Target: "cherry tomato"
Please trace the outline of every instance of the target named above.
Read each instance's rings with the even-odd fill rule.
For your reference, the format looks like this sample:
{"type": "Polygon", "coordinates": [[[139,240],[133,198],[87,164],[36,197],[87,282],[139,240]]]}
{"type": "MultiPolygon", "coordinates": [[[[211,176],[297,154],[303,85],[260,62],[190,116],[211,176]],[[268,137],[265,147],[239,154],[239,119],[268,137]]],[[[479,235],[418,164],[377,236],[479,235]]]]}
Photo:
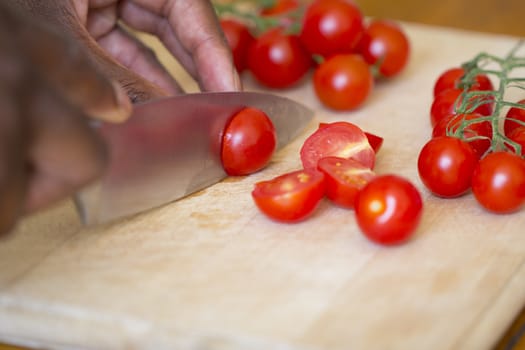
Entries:
{"type": "Polygon", "coordinates": [[[249,48],[253,42],[254,38],[246,25],[238,21],[230,19],[222,19],[220,22],[223,32],[231,49],[235,66],[238,72],[243,72],[247,67],[247,57],[249,48]]]}
{"type": "Polygon", "coordinates": [[[379,73],[385,77],[392,77],[400,73],[404,68],[408,62],[410,51],[410,46],[408,38],[401,28],[395,22],[384,20],[372,20],[365,29],[363,36],[358,46],[359,51],[362,55],[367,63],[373,65],[379,62],[379,73]]]}
{"type": "Polygon", "coordinates": [[[355,198],[357,194],[369,181],[375,177],[375,173],[371,169],[352,159],[336,157],[324,157],[318,161],[318,169],[325,174],[326,197],[339,206],[352,209],[354,206],[355,198]]]}
{"type": "MultiPolygon", "coordinates": [[[[434,100],[431,106],[430,115],[432,128],[442,119],[452,114],[456,114],[456,101],[462,101],[460,96],[464,90],[458,89],[447,89],[438,95],[434,100]]],[[[483,103],[476,108],[472,113],[478,113],[485,116],[491,115],[493,110],[493,103],[483,103]]]]}
{"type": "Polygon", "coordinates": [[[368,65],[359,54],[340,54],[332,57],[320,64],[316,69],[314,73],[313,80],[314,90],[320,101],[326,106],[335,110],[351,110],[361,106],[369,96],[373,88],[374,83],[372,74],[368,65]]]}
{"type": "Polygon", "coordinates": [[[509,135],[512,130],[517,127],[525,125],[525,98],[517,102],[518,104],[523,105],[523,108],[514,107],[510,108],[506,115],[504,123],[504,131],[506,135],[509,135]],[[518,121],[522,121],[521,125],[518,121]]]}
{"type": "Polygon", "coordinates": [[[521,150],[520,155],[525,157],[525,126],[520,126],[515,128],[509,133],[508,138],[521,146],[521,150]]]}
{"type": "Polygon", "coordinates": [[[507,152],[495,152],[488,155],[480,161],[474,171],[472,178],[472,191],[477,201],[485,208],[490,211],[497,213],[508,213],[516,211],[525,203],[525,160],[515,154],[507,152]]]}
{"type": "MultiPolygon", "coordinates": [[[[434,98],[442,92],[449,89],[461,89],[461,85],[460,87],[461,80],[465,74],[465,69],[461,67],[455,67],[449,69],[445,71],[439,76],[434,85],[434,98]]],[[[493,90],[494,88],[492,82],[486,74],[479,74],[475,76],[473,85],[470,88],[470,90],[493,90]]]]}
{"type": "Polygon", "coordinates": [[[381,137],[377,135],[373,134],[369,132],[365,132],[365,134],[369,142],[369,143],[376,154],[377,154],[379,150],[382,146],[384,139],[381,137]]]}
{"type": "Polygon", "coordinates": [[[248,58],[248,68],[252,72],[254,77],[264,86],[272,88],[287,88],[299,82],[306,74],[313,65],[313,61],[310,54],[306,50],[297,36],[286,34],[282,28],[274,28],[258,37],[249,49],[248,58]]]}
{"type": "Polygon", "coordinates": [[[252,195],[254,201],[258,208],[266,215],[272,219],[284,222],[296,222],[304,219],[311,215],[314,211],[323,197],[325,192],[324,176],[320,171],[313,170],[300,170],[284,174],[270,180],[256,183],[252,195]]]}
{"type": "Polygon", "coordinates": [[[297,9],[300,5],[298,0],[276,0],[272,6],[264,8],[261,12],[261,15],[266,16],[272,16],[281,15],[292,11],[297,9]]]}
{"type": "MultiPolygon", "coordinates": [[[[491,145],[492,133],[492,125],[490,121],[484,120],[466,126],[463,130],[463,137],[465,138],[484,137],[482,138],[469,141],[470,146],[472,147],[479,158],[481,158],[487,151],[491,145]]],[[[432,137],[445,136],[447,135],[447,131],[454,134],[461,125],[463,121],[470,121],[482,118],[481,114],[471,113],[472,114],[450,115],[440,120],[433,129],[432,137]]]]}
{"type": "Polygon", "coordinates": [[[328,57],[335,54],[353,52],[357,45],[362,35],[364,28],[363,21],[363,17],[357,5],[344,0],[315,0],[307,8],[303,18],[302,26],[300,37],[303,42],[310,53],[328,57]]]}
{"type": "Polygon", "coordinates": [[[357,195],[355,203],[355,213],[358,224],[365,236],[377,243],[385,245],[391,245],[403,243],[409,239],[418,227],[422,214],[423,208],[423,204],[421,196],[418,190],[411,182],[404,178],[394,175],[383,175],[377,177],[369,182],[357,195]]]}
{"type": "Polygon", "coordinates": [[[223,166],[227,174],[235,176],[242,175],[246,175],[257,171],[265,167],[273,155],[277,143],[276,132],[273,123],[265,113],[255,108],[248,107],[243,109],[231,118],[226,128],[223,136],[221,157],[223,166]]]}
{"type": "Polygon", "coordinates": [[[300,156],[304,169],[317,169],[319,159],[329,156],[334,156],[348,159],[352,158],[362,164],[366,167],[372,169],[375,162],[375,153],[370,145],[364,132],[357,126],[351,123],[345,122],[335,122],[319,128],[306,139],[300,151],[300,156]]]}
{"type": "Polygon", "coordinates": [[[420,178],[425,186],[434,194],[441,197],[450,198],[459,196],[465,193],[470,189],[472,174],[476,165],[478,160],[477,156],[471,146],[466,142],[454,137],[445,136],[441,136],[432,139],[424,146],[420,152],[418,159],[418,169],[420,178]]]}

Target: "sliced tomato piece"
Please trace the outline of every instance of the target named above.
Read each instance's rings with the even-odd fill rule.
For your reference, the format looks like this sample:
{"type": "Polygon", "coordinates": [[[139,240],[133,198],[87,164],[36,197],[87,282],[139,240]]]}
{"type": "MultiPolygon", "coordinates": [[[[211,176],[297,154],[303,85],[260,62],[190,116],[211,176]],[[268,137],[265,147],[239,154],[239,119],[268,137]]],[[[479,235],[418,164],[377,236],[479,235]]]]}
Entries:
{"type": "Polygon", "coordinates": [[[319,128],[306,139],[300,151],[300,156],[304,169],[316,169],[319,160],[324,157],[333,156],[350,159],[352,158],[369,168],[373,169],[375,161],[375,152],[369,143],[366,135],[359,127],[351,123],[341,121],[328,124],[319,128]]]}
{"type": "Polygon", "coordinates": [[[295,222],[303,220],[312,214],[324,196],[325,190],[324,174],[316,170],[299,170],[284,174],[270,180],[258,182],[252,192],[252,198],[259,209],[270,218],[277,221],[286,222],[295,222]]]}
{"type": "Polygon", "coordinates": [[[326,157],[319,160],[318,165],[318,169],[325,174],[325,190],[327,198],[339,206],[347,208],[353,208],[356,197],[358,193],[369,181],[375,177],[375,173],[371,169],[352,159],[336,157],[326,157]]]}
{"type": "Polygon", "coordinates": [[[383,143],[384,139],[381,137],[377,135],[373,134],[369,132],[365,132],[366,138],[367,136],[368,141],[375,153],[377,153],[381,147],[383,143]]]}

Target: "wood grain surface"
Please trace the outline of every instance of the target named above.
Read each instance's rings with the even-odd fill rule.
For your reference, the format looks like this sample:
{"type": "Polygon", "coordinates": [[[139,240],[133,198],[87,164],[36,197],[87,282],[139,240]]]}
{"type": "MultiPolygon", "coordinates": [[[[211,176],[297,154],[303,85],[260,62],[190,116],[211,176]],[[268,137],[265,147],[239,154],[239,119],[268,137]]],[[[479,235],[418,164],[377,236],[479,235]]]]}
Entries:
{"type": "MultiPolygon", "coordinates": [[[[518,38],[406,24],[414,49],[411,64],[399,79],[379,86],[365,108],[350,114],[333,113],[320,106],[307,85],[281,92],[316,109],[316,121],[350,120],[385,137],[384,148],[378,159],[378,172],[394,172],[412,179],[425,194],[426,212],[422,226],[413,243],[389,250],[369,243],[358,233],[350,213],[323,203],[317,216],[306,223],[291,226],[272,223],[258,213],[246,195],[255,181],[298,167],[297,151],[306,134],[278,153],[270,168],[252,177],[229,179],[196,195],[123,221],[101,227],[82,228],[69,200],[24,221],[13,237],[0,245],[0,341],[35,348],[84,348],[271,349],[478,349],[523,349],[515,336],[523,325],[523,315],[512,325],[525,301],[525,215],[497,216],[483,212],[469,196],[448,202],[428,196],[418,181],[413,162],[418,150],[430,132],[427,117],[433,79],[445,68],[462,62],[481,50],[504,55],[518,38]]],[[[458,23],[458,2],[441,1],[450,11],[414,10],[428,2],[378,2],[364,0],[361,5],[367,15],[387,14],[402,19],[524,36],[507,16],[498,17],[499,6],[524,6],[516,1],[491,2],[490,18],[499,17],[499,26],[478,28],[475,21],[458,23]]],[[[192,91],[196,86],[158,45],[146,37],[175,75],[192,91]]],[[[247,89],[259,89],[248,76],[244,78],[247,89]]]]}

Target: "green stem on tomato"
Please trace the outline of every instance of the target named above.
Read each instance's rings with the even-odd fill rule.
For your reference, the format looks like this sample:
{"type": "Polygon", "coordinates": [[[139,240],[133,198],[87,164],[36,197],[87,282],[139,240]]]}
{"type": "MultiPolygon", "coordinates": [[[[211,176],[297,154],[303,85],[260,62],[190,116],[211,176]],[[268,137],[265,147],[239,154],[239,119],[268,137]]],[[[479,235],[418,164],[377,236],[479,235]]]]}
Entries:
{"type": "MultiPolygon", "coordinates": [[[[525,89],[524,83],[525,78],[519,77],[512,77],[511,75],[516,69],[525,67],[525,57],[521,57],[517,56],[519,49],[523,47],[524,42],[520,41],[510,52],[504,59],[484,52],[480,53],[471,60],[462,65],[466,72],[461,81],[460,87],[464,90],[458,98],[455,108],[458,115],[472,112],[481,105],[491,103],[494,107],[491,115],[467,120],[463,119],[456,131],[453,131],[447,128],[447,133],[463,139],[466,141],[473,141],[479,139],[486,139],[482,136],[478,136],[466,138],[464,134],[465,129],[474,124],[489,121],[492,127],[492,134],[491,145],[486,153],[504,149],[511,150],[517,154],[521,154],[521,146],[517,143],[509,139],[500,129],[500,123],[502,116],[503,107],[512,107],[525,109],[524,105],[505,100],[505,94],[508,88],[514,88],[525,89]],[[484,74],[496,77],[498,80],[498,86],[496,90],[492,91],[471,91],[470,89],[475,82],[475,77],[479,74],[484,74]],[[484,67],[492,63],[497,65],[499,69],[485,69],[484,67]]],[[[517,121],[521,126],[525,123],[517,121]]]]}

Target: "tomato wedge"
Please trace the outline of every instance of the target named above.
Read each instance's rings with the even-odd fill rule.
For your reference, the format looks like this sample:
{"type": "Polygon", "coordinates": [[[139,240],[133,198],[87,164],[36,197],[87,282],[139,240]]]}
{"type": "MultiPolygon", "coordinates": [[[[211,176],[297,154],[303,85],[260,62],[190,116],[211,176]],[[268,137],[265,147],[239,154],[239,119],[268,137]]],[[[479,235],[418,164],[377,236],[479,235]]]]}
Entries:
{"type": "Polygon", "coordinates": [[[377,153],[381,147],[383,143],[384,139],[381,137],[377,135],[373,134],[369,132],[365,132],[366,138],[367,136],[368,141],[375,153],[377,153]]]}
{"type": "Polygon", "coordinates": [[[352,159],[336,157],[326,157],[319,160],[318,165],[318,169],[325,174],[325,190],[327,198],[339,206],[351,209],[354,207],[355,199],[358,193],[369,181],[375,177],[375,173],[371,169],[352,159]]]}
{"type": "Polygon", "coordinates": [[[300,151],[300,156],[304,169],[317,169],[318,161],[322,158],[330,156],[334,156],[348,159],[352,158],[369,168],[373,169],[375,161],[375,152],[369,143],[366,134],[357,126],[348,122],[334,122],[319,128],[306,139],[300,151]]]}
{"type": "Polygon", "coordinates": [[[296,222],[305,219],[313,213],[321,199],[324,197],[325,189],[324,177],[323,173],[313,170],[299,170],[284,174],[270,180],[258,182],[252,192],[252,198],[259,209],[270,218],[277,221],[286,222],[296,222]]]}

